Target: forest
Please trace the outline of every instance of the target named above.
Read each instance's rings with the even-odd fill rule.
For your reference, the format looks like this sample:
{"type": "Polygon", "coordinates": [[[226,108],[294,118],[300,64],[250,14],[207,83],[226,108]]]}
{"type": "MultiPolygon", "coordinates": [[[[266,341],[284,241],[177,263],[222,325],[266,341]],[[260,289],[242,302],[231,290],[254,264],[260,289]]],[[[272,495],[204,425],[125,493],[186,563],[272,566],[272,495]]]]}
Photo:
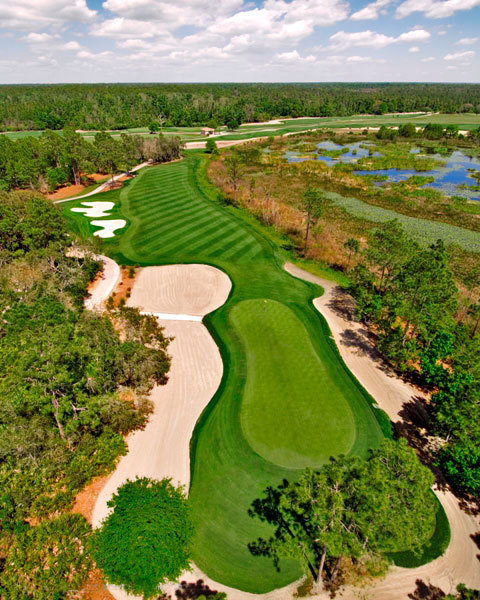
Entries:
{"type": "Polygon", "coordinates": [[[0,136],[0,189],[6,190],[19,189],[30,189],[44,192],[53,191],[60,185],[68,183],[86,183],[86,174],[97,172],[112,175],[121,170],[127,171],[139,163],[148,159],[159,163],[178,158],[181,146],[178,138],[157,135],[153,138],[143,138],[139,136],[129,136],[122,134],[118,140],[105,132],[98,132],[95,136],[92,144],[87,141],[70,126],[63,130],[63,135],[50,131],[44,132],[40,138],[29,137],[15,141],[10,140],[5,136],[0,136]]]}
{"type": "Polygon", "coordinates": [[[357,114],[382,114],[390,112],[404,113],[418,111],[453,113],[480,113],[480,84],[367,83],[223,84],[126,84],[8,85],[0,86],[0,129],[4,131],[52,129],[58,130],[70,125],[78,129],[119,129],[147,126],[153,120],[160,120],[164,126],[233,125],[253,121],[262,121],[277,117],[324,116],[347,116],[357,114]]]}
{"type": "Polygon", "coordinates": [[[167,351],[169,338],[165,337],[155,318],[141,315],[134,309],[118,306],[103,314],[86,311],[83,306],[88,284],[101,268],[101,263],[88,249],[77,245],[72,253],[72,241],[60,212],[48,200],[32,192],[0,192],[0,477],[0,597],[11,600],[29,598],[44,600],[67,597],[67,593],[80,588],[91,568],[91,528],[83,516],[71,511],[76,494],[96,476],[111,472],[118,456],[126,453],[125,435],[144,424],[150,411],[148,393],[154,384],[166,384],[170,361],[167,351]]]}

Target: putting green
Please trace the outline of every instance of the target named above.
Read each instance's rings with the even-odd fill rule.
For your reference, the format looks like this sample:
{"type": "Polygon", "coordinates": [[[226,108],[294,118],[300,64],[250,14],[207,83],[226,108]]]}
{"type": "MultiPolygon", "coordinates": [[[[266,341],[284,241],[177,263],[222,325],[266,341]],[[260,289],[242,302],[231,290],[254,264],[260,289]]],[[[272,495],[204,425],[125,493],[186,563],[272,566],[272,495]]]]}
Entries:
{"type": "Polygon", "coordinates": [[[247,376],[241,410],[241,423],[245,437],[253,449],[264,458],[281,466],[300,469],[306,466],[318,467],[326,462],[332,455],[347,454],[353,445],[356,430],[355,421],[350,407],[341,390],[315,351],[305,327],[290,309],[281,303],[270,300],[253,299],[240,302],[230,312],[230,320],[239,333],[247,358],[247,376]]]}

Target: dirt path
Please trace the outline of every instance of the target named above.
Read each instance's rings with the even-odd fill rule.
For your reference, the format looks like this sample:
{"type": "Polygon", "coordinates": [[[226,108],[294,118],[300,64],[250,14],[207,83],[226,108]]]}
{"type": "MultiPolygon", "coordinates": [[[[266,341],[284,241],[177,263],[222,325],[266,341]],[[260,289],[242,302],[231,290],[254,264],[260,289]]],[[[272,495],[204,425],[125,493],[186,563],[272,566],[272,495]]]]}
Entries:
{"type": "MultiPolygon", "coordinates": [[[[333,282],[319,278],[287,262],[285,269],[294,276],[321,285],[325,291],[324,295],[314,300],[314,305],[326,319],[345,363],[362,385],[375,399],[378,404],[389,416],[395,424],[403,421],[402,415],[405,405],[422,396],[418,389],[402,381],[391,372],[376,353],[367,331],[363,325],[351,320],[349,312],[350,303],[346,294],[333,282]]],[[[367,598],[374,600],[386,600],[406,598],[415,588],[415,582],[419,579],[440,587],[446,592],[454,591],[456,585],[461,582],[473,588],[480,588],[480,565],[477,557],[478,549],[471,537],[479,533],[480,525],[478,519],[462,511],[455,496],[449,491],[434,490],[445,510],[449,520],[451,529],[451,542],[445,554],[430,563],[416,569],[391,568],[385,579],[368,590],[367,598]]],[[[341,598],[356,598],[355,590],[346,590],[341,598]]]]}

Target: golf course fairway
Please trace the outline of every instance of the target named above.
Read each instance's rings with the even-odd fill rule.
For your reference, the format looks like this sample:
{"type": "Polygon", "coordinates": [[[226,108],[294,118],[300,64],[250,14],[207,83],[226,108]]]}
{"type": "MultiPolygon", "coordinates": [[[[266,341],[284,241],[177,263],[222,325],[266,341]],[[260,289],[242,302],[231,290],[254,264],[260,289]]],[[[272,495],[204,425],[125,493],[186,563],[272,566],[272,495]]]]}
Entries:
{"type": "MultiPolygon", "coordinates": [[[[104,242],[102,249],[120,264],[144,266],[183,263],[206,263],[226,271],[232,282],[232,290],[226,303],[203,319],[220,350],[224,367],[223,377],[219,388],[198,421],[191,442],[191,478],[189,498],[196,529],[192,556],[196,565],[215,581],[252,593],[266,592],[290,583],[301,575],[300,565],[290,560],[281,561],[277,571],[270,558],[253,556],[247,547],[251,541],[273,534],[270,526],[248,516],[248,508],[267,486],[296,478],[304,466],[322,466],[331,456],[346,452],[366,457],[369,448],[378,446],[384,435],[390,435],[390,423],[340,359],[325,322],[311,302],[323,292],[319,286],[293,278],[282,269],[284,257],[253,222],[248,222],[236,208],[223,205],[205,177],[206,156],[188,153],[182,161],[145,169],[121,190],[102,194],[102,199],[115,201],[115,214],[127,221],[126,227],[104,242]]],[[[69,210],[79,202],[64,204],[64,210],[73,230],[91,236],[91,229],[85,217],[69,210]]]]}

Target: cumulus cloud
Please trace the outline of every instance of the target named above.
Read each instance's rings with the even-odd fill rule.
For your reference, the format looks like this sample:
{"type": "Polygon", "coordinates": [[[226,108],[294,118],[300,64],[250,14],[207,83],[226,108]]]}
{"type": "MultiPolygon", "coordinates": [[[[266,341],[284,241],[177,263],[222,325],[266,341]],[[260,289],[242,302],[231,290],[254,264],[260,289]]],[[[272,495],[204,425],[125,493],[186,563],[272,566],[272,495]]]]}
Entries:
{"type": "Polygon", "coordinates": [[[215,18],[227,16],[242,8],[243,0],[222,0],[218,2],[211,2],[211,0],[189,0],[181,2],[173,2],[169,0],[106,0],[103,4],[103,8],[114,14],[124,18],[138,21],[163,23],[170,27],[177,28],[185,25],[206,26],[215,18]]]}
{"type": "Polygon", "coordinates": [[[471,58],[475,55],[475,51],[467,51],[463,52],[447,54],[444,58],[444,60],[448,61],[463,60],[471,58]]]}
{"type": "Polygon", "coordinates": [[[113,52],[109,51],[105,51],[97,53],[93,53],[87,50],[82,50],[78,52],[77,52],[76,56],[79,58],[84,59],[92,59],[97,60],[101,59],[110,58],[114,56],[113,52]]]}
{"type": "Polygon", "coordinates": [[[422,29],[416,29],[402,34],[397,37],[390,36],[372,31],[368,30],[360,32],[350,32],[340,31],[330,37],[331,47],[337,49],[346,49],[353,46],[360,46],[378,48],[382,48],[391,44],[402,42],[422,42],[430,39],[430,33],[422,29]]]}
{"type": "Polygon", "coordinates": [[[457,41],[456,44],[459,45],[472,45],[476,44],[479,40],[480,38],[476,37],[472,37],[474,38],[463,38],[457,41]]]}
{"type": "Polygon", "coordinates": [[[410,52],[408,53],[418,53],[420,50],[421,49],[417,46],[413,46],[411,47],[410,47],[408,51],[410,52]]]}
{"type": "Polygon", "coordinates": [[[281,53],[277,54],[274,58],[275,61],[282,62],[290,63],[295,62],[315,62],[315,56],[311,55],[303,57],[299,54],[297,50],[293,50],[295,51],[281,53]]]}
{"type": "Polygon", "coordinates": [[[75,41],[70,41],[66,43],[62,46],[63,51],[64,50],[72,51],[75,50],[79,50],[81,47],[79,43],[75,41]]]}
{"type": "Polygon", "coordinates": [[[421,61],[426,63],[427,62],[431,62],[435,60],[435,57],[429,56],[431,57],[426,57],[421,59],[421,61]]]}
{"type": "Polygon", "coordinates": [[[36,44],[39,43],[45,43],[54,40],[54,36],[50,34],[43,32],[45,33],[38,33],[32,32],[23,38],[27,42],[36,44]]]}
{"type": "Polygon", "coordinates": [[[94,24],[90,32],[92,36],[110,38],[114,39],[143,38],[151,38],[155,35],[167,34],[167,31],[163,25],[153,24],[147,27],[145,22],[140,20],[135,20],[122,17],[110,19],[94,24]]]}
{"type": "Polygon", "coordinates": [[[480,5],[480,0],[404,0],[406,1],[399,5],[396,11],[397,18],[402,18],[408,16],[414,12],[423,12],[426,17],[435,18],[443,18],[452,16],[456,11],[469,10],[480,5]]]}
{"type": "Polygon", "coordinates": [[[395,41],[402,42],[423,42],[428,40],[432,36],[429,32],[423,29],[415,29],[408,32],[401,34],[395,41]]]}
{"type": "Polygon", "coordinates": [[[93,21],[97,13],[93,10],[89,9],[85,0],[71,0],[67,2],[64,0],[15,0],[14,2],[6,0],[0,0],[0,28],[7,28],[20,31],[31,30],[40,30],[53,25],[61,25],[67,23],[76,22],[84,23],[93,21]]]}
{"type": "Polygon", "coordinates": [[[376,1],[366,5],[365,7],[356,12],[352,14],[350,18],[353,20],[370,20],[377,19],[380,13],[384,13],[382,9],[391,3],[391,0],[376,0],[376,1]]]}

